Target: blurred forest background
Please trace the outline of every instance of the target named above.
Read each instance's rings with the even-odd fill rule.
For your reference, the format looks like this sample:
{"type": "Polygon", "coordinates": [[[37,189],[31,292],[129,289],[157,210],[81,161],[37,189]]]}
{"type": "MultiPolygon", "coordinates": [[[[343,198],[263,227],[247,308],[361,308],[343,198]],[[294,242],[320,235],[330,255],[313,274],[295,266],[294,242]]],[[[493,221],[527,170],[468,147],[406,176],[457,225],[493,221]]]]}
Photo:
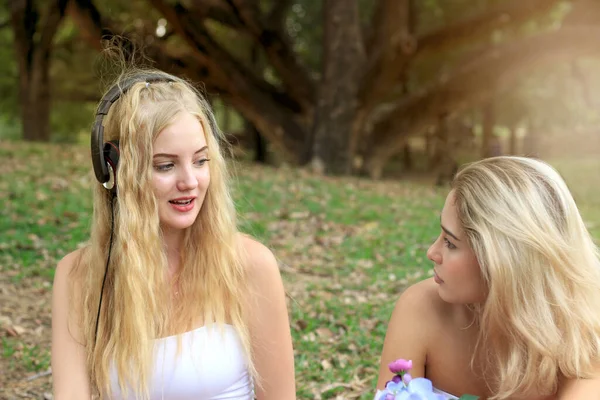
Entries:
{"type": "Polygon", "coordinates": [[[89,239],[93,180],[89,155],[90,130],[98,101],[117,72],[102,52],[108,44],[120,43],[125,53],[139,62],[188,78],[206,93],[239,160],[233,194],[240,217],[240,229],[268,245],[277,257],[285,284],[294,346],[298,399],[373,399],[381,346],[395,298],[410,284],[432,275],[432,266],[424,253],[439,234],[439,213],[447,193],[446,185],[459,164],[497,154],[535,155],[548,161],[562,173],[596,242],[600,240],[600,0],[4,0],[0,2],[0,324],[0,399],[53,399],[50,360],[52,282],[57,261],[89,239]]]}
{"type": "Polygon", "coordinates": [[[47,142],[87,142],[95,106],[111,77],[99,53],[117,35],[124,48],[143,50],[147,64],[190,79],[204,88],[216,110],[222,128],[246,159],[273,164],[307,165],[326,174],[378,177],[440,171],[440,181],[461,162],[496,154],[527,154],[545,157],[594,155],[599,153],[600,65],[600,0],[242,0],[6,0],[0,10],[0,138],[47,142]]]}

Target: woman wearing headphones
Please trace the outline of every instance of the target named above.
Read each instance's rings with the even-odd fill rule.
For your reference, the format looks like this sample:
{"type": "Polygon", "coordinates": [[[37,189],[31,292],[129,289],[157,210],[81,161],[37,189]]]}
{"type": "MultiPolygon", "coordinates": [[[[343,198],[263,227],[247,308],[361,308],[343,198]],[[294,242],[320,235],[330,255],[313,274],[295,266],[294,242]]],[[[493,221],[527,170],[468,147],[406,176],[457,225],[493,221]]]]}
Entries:
{"type": "Polygon", "coordinates": [[[188,82],[159,71],[138,71],[121,76],[100,102],[92,135],[92,155],[95,174],[100,183],[94,186],[94,212],[90,239],[86,246],[69,254],[59,262],[55,275],[52,314],[52,362],[55,400],[100,398],[105,399],[295,399],[293,352],[283,285],[274,256],[265,246],[238,232],[234,206],[229,193],[226,163],[221,148],[223,141],[208,103],[188,82]]]}

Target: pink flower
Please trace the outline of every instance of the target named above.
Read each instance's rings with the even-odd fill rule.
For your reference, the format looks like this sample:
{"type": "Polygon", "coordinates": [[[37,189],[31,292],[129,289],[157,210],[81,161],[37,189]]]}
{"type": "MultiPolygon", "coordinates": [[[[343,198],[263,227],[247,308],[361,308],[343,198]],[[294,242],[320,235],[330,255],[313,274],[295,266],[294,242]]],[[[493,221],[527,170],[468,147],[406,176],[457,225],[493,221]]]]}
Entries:
{"type": "Polygon", "coordinates": [[[396,374],[410,370],[412,367],[412,360],[397,359],[389,364],[388,366],[391,372],[396,374]]]}

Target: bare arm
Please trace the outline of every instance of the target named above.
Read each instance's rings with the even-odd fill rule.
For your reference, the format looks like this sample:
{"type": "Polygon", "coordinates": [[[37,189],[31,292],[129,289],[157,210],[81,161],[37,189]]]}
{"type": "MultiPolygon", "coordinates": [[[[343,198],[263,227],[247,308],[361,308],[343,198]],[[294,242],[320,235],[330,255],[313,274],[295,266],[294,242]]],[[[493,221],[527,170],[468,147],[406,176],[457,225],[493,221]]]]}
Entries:
{"type": "Polygon", "coordinates": [[[249,279],[251,294],[251,303],[250,331],[254,356],[254,363],[260,379],[260,385],[257,384],[255,389],[258,400],[283,399],[295,399],[295,377],[293,349],[288,314],[286,305],[284,288],[277,263],[271,251],[261,244],[249,238],[243,238],[244,244],[249,257],[249,279]]]}
{"type": "Polygon", "coordinates": [[[89,383],[89,378],[86,371],[86,361],[85,348],[82,344],[82,337],[80,329],[75,323],[74,314],[79,310],[74,306],[82,304],[70,298],[69,293],[69,275],[78,254],[74,252],[64,257],[59,263],[55,272],[52,301],[52,355],[51,360],[53,376],[53,383],[54,399],[61,400],[91,399],[89,383]]]}
{"type": "Polygon", "coordinates": [[[412,361],[413,367],[409,373],[414,377],[424,377],[427,348],[427,340],[429,320],[428,313],[424,309],[427,304],[423,291],[423,283],[418,283],[405,290],[396,303],[389,322],[382,350],[377,388],[384,389],[386,384],[393,376],[388,367],[389,363],[400,358],[412,361]]]}
{"type": "Polygon", "coordinates": [[[600,400],[600,366],[594,378],[588,379],[570,379],[561,384],[559,389],[558,396],[558,400],[600,400]]]}

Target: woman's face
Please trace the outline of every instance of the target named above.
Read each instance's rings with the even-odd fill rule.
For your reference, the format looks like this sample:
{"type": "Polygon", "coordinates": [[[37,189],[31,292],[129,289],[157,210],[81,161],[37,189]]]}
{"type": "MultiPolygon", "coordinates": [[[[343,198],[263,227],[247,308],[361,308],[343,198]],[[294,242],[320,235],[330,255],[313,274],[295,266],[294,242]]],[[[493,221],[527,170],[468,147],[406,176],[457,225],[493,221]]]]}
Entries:
{"type": "Polygon", "coordinates": [[[186,112],[182,112],[173,123],[160,132],[154,142],[152,186],[157,201],[161,227],[165,232],[185,229],[192,225],[200,212],[210,181],[210,172],[208,164],[208,150],[204,132],[201,124],[195,116],[186,112]]]}
{"type": "Polygon", "coordinates": [[[454,192],[452,190],[447,197],[441,215],[441,234],[430,247],[427,253],[427,257],[434,262],[434,278],[438,286],[439,295],[445,302],[460,304],[482,303],[485,299],[485,287],[476,255],[470,246],[458,218],[455,202],[454,192]]]}

